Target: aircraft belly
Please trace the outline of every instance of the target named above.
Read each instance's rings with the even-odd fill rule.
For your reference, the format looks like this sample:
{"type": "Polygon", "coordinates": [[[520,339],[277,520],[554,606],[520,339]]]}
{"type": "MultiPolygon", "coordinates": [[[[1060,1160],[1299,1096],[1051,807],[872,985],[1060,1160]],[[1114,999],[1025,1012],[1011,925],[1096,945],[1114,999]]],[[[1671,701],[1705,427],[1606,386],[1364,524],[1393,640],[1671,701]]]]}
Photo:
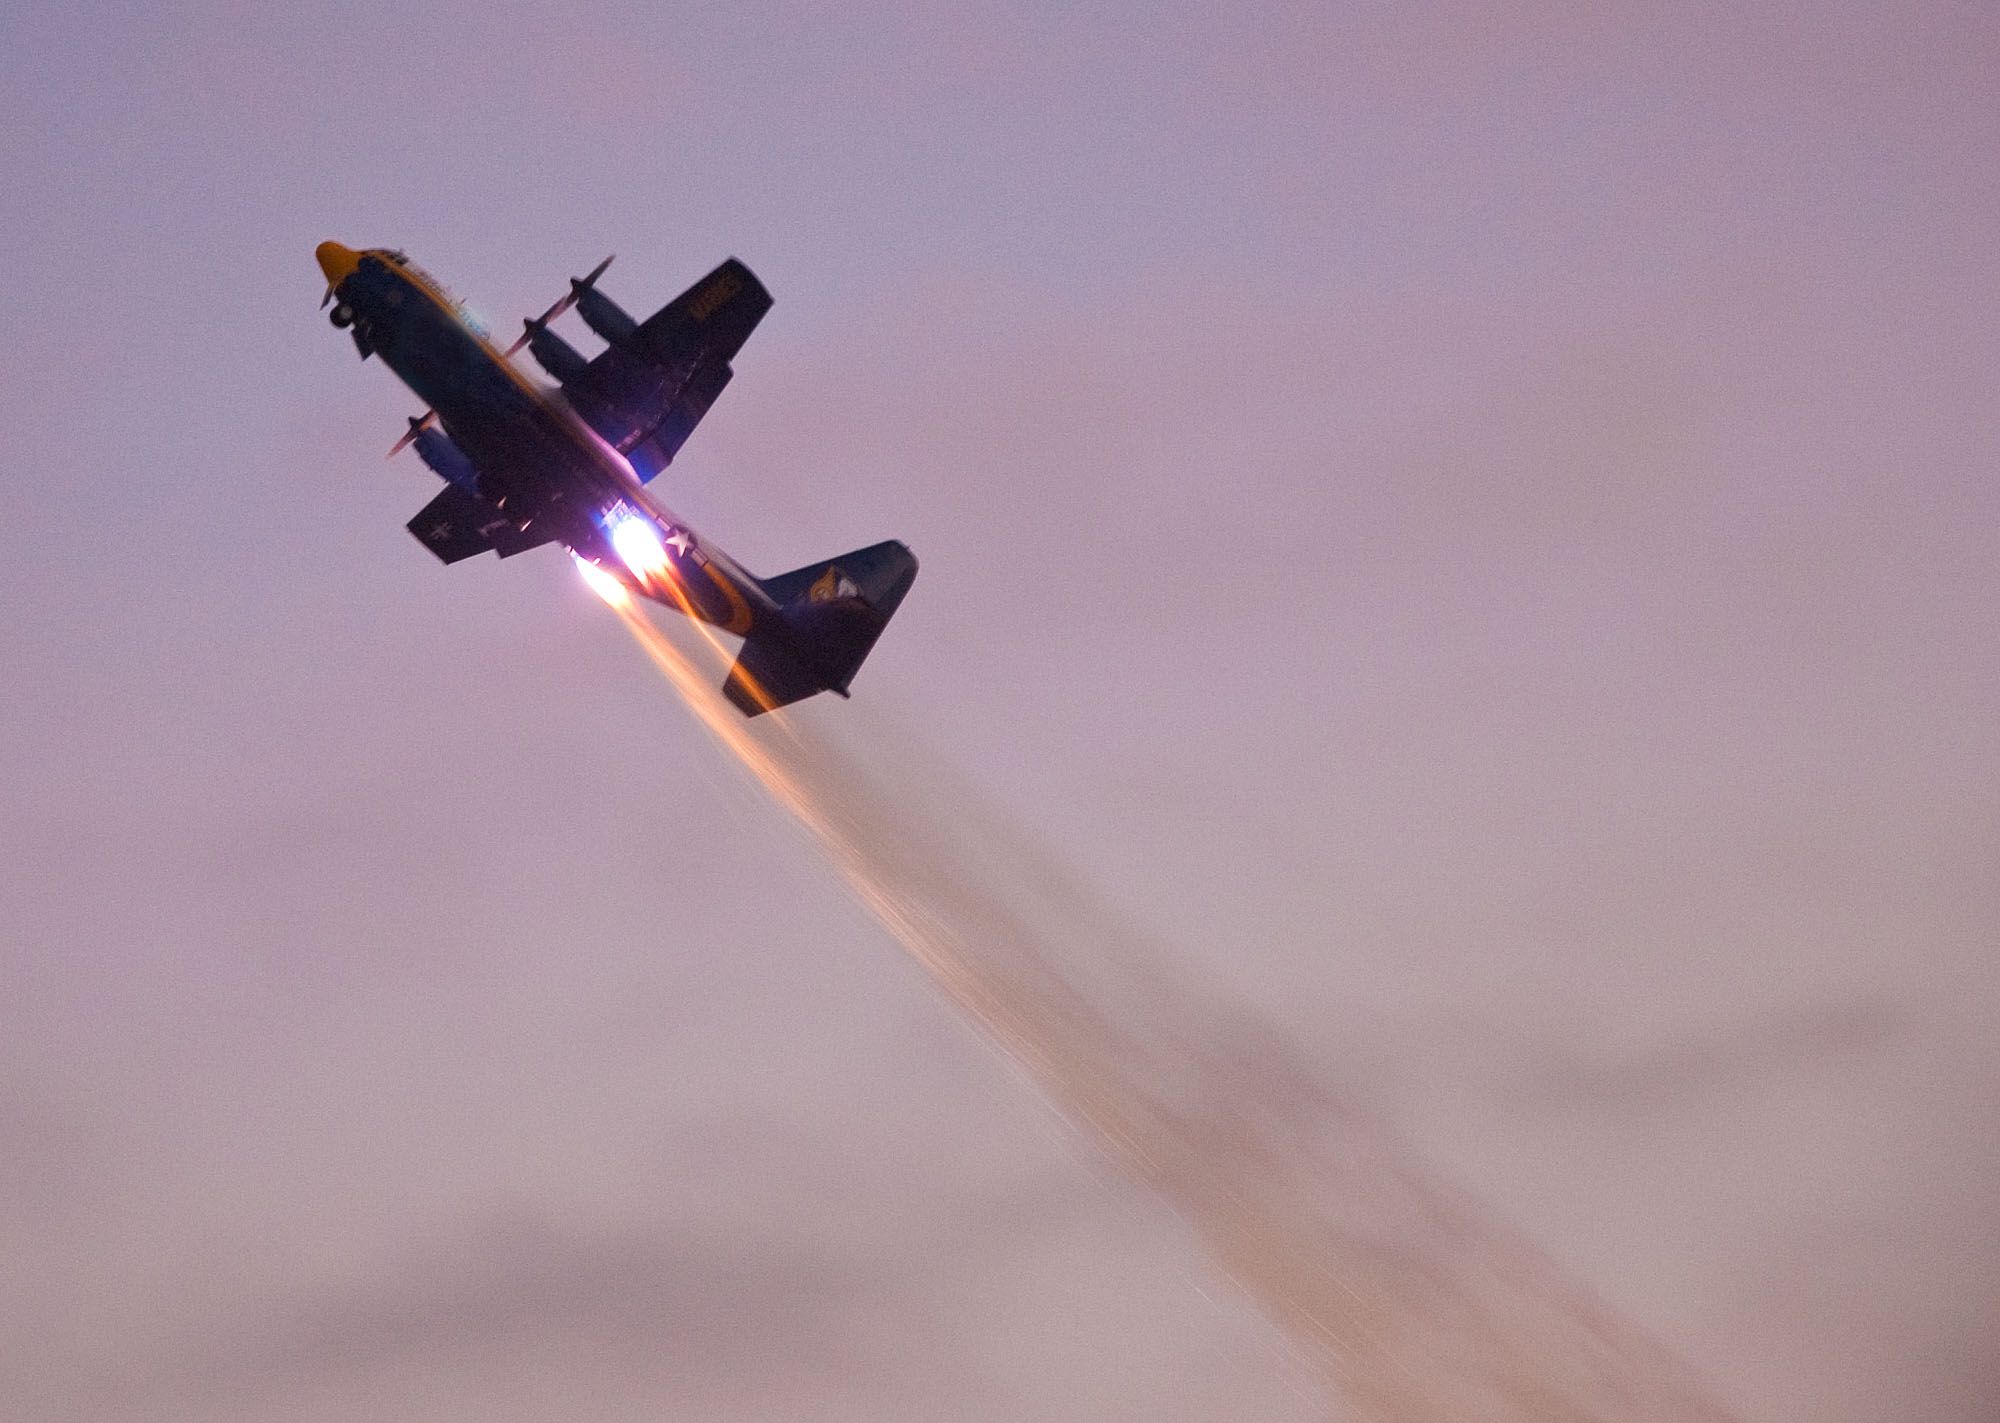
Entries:
{"type": "Polygon", "coordinates": [[[631,500],[682,542],[676,544],[670,575],[649,584],[644,591],[661,603],[738,635],[748,635],[772,608],[754,581],[677,525],[670,513],[649,503],[605,464],[582,425],[530,385],[448,310],[425,301],[386,301],[370,332],[379,355],[436,414],[446,433],[477,471],[478,495],[516,526],[558,540],[589,557],[616,564],[617,558],[598,515],[622,500],[631,500]]]}
{"type": "Polygon", "coordinates": [[[529,506],[520,512],[531,517],[572,487],[578,456],[552,422],[541,400],[463,328],[439,311],[411,311],[383,347],[383,357],[418,397],[430,405],[449,434],[479,472],[483,491],[493,498],[529,506]]]}

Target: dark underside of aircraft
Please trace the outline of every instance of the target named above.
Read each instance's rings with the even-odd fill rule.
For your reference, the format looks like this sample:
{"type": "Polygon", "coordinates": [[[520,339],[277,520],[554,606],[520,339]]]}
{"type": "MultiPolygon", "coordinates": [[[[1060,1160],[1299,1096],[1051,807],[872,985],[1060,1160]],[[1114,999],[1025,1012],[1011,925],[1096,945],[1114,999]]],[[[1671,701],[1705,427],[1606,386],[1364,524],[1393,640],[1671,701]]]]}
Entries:
{"type": "Polygon", "coordinates": [[[408,525],[413,535],[447,564],[488,552],[504,558],[553,542],[565,546],[593,588],[611,602],[640,595],[744,639],[724,691],[739,710],[753,716],[825,690],[846,696],[849,684],[914,580],[917,561],[902,544],[891,540],[766,579],[753,576],[660,505],[647,486],[671,461],[733,376],[732,361],[773,301],[748,266],[730,258],[645,321],[636,321],[596,287],[610,259],[581,279],[502,353],[438,283],[394,249],[355,250],[325,242],[318,249],[333,324],[349,331],[361,356],[381,358],[427,405],[404,438],[446,486],[408,525]],[[572,305],[605,348],[588,358],[550,327],[572,305]],[[523,346],[558,384],[551,389],[527,377],[511,359],[523,346]]]}

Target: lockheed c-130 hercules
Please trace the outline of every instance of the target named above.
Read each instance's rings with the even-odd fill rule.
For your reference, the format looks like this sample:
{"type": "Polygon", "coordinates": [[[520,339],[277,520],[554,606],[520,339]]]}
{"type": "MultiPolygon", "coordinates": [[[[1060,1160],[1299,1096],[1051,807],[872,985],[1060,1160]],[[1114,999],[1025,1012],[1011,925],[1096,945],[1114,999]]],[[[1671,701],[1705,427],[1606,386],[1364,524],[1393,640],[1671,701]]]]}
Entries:
{"type": "Polygon", "coordinates": [[[379,356],[428,407],[390,453],[410,445],[447,486],[407,525],[414,536],[447,564],[491,550],[503,558],[552,542],[563,544],[592,588],[612,602],[642,595],[744,639],[723,692],[750,717],[828,689],[842,695],[916,576],[917,561],[905,546],[892,540],[770,578],[756,578],[652,499],[646,484],[665,467],[732,377],[731,361],[773,301],[747,266],[731,258],[642,323],[596,289],[609,257],[543,314],[526,321],[523,336],[502,353],[438,283],[394,249],[355,250],[328,241],[316,248],[333,325],[349,330],[362,357],[379,356]],[[549,327],[571,305],[607,348],[588,359],[549,327]],[[531,380],[512,361],[523,345],[557,382],[555,390],[531,380]]]}

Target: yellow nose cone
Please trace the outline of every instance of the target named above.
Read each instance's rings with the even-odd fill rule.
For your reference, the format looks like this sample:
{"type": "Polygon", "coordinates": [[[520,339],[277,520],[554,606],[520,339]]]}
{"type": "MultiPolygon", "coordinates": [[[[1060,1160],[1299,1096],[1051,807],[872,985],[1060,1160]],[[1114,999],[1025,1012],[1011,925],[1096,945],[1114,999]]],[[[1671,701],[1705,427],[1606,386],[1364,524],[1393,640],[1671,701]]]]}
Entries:
{"type": "Polygon", "coordinates": [[[360,258],[360,253],[331,241],[319,244],[315,252],[316,259],[326,277],[330,289],[335,288],[357,268],[360,258]]]}

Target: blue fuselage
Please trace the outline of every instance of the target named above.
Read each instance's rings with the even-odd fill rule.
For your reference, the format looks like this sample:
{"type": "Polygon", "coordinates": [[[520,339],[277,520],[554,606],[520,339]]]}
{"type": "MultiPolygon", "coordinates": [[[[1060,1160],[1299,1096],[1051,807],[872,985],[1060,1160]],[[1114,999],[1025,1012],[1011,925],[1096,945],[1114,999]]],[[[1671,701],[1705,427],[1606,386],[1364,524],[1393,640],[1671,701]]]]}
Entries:
{"type": "MultiPolygon", "coordinates": [[[[441,424],[478,471],[482,491],[490,502],[526,517],[557,517],[567,527],[566,505],[602,506],[636,490],[637,480],[614,465],[619,458],[559,402],[560,396],[540,389],[495,350],[439,290],[409,269],[367,256],[339,291],[373,351],[435,412],[441,424]]],[[[588,529],[565,530],[589,539],[588,529]]]]}
{"type": "Polygon", "coordinates": [[[559,392],[539,387],[496,350],[432,278],[393,255],[373,250],[361,253],[334,293],[349,313],[364,352],[376,354],[428,405],[476,473],[478,495],[513,522],[555,540],[649,597],[741,635],[775,617],[776,607],[754,579],[653,501],[623,456],[585,423],[559,392]],[[646,519],[669,550],[670,562],[659,580],[629,577],[610,536],[614,520],[636,516],[646,519]]]}

